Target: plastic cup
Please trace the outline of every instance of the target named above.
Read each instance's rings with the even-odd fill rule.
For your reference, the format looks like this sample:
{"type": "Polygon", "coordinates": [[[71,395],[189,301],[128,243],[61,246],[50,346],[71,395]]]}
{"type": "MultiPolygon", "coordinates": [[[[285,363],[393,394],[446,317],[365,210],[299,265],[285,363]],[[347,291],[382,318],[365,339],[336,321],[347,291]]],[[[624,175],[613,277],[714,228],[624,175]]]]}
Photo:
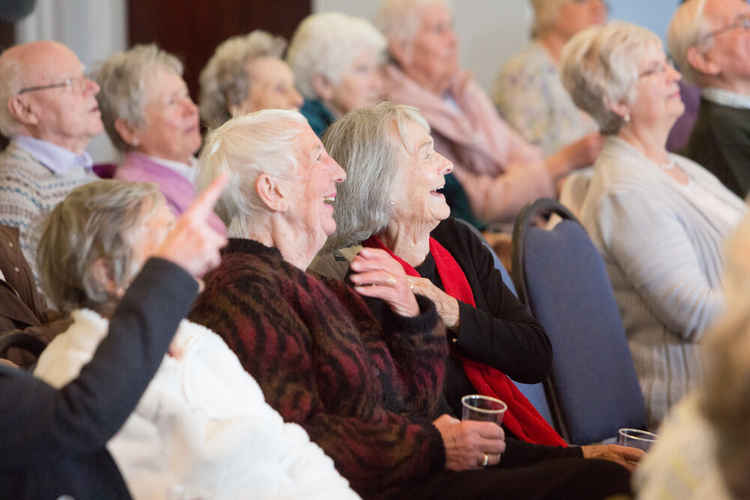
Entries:
{"type": "Polygon", "coordinates": [[[657,438],[656,434],[644,430],[629,428],[622,428],[618,430],[618,437],[617,441],[619,445],[634,447],[646,451],[648,451],[657,438]]]}
{"type": "Polygon", "coordinates": [[[488,421],[495,422],[501,426],[504,415],[507,409],[507,404],[498,399],[487,396],[479,395],[468,395],[461,398],[462,406],[462,420],[488,421]]]}

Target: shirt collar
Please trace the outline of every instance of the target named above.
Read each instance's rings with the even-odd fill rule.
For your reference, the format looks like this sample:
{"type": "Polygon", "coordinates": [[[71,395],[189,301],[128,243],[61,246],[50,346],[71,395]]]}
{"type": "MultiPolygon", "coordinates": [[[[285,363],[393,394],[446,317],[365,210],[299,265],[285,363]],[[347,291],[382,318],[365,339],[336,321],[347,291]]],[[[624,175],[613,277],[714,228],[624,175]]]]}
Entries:
{"type": "Polygon", "coordinates": [[[12,139],[17,145],[30,154],[38,161],[54,173],[61,175],[74,168],[85,168],[90,169],[94,163],[88,152],[77,154],[66,149],[46,141],[27,136],[17,136],[12,139]]]}
{"type": "Polygon", "coordinates": [[[746,109],[750,109],[750,96],[736,93],[728,90],[716,88],[707,88],[702,90],[702,96],[706,99],[716,104],[735,108],[746,109]]]}
{"type": "Polygon", "coordinates": [[[197,169],[196,168],[196,160],[192,157],[190,164],[188,164],[148,155],[143,155],[152,161],[161,165],[181,175],[187,179],[192,183],[194,183],[197,169]]]}

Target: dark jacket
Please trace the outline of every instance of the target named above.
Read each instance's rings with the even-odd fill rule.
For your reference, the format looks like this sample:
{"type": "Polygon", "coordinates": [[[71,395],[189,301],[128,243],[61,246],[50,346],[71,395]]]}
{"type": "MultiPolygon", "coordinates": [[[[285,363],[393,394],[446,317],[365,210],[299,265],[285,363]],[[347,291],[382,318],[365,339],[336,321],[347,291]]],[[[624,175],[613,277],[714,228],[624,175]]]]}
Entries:
{"type": "Polygon", "coordinates": [[[307,119],[314,132],[321,138],[331,124],[335,121],[335,117],[333,115],[320,100],[305,100],[299,112],[307,119]]]}
{"type": "Polygon", "coordinates": [[[726,187],[744,199],[750,191],[750,110],[724,106],[702,98],[698,117],[687,145],[684,151],[684,155],[701,165],[716,176],[726,187]]]}
{"type": "Polygon", "coordinates": [[[110,321],[109,334],[99,346],[91,362],[84,367],[76,379],[58,391],[26,372],[0,365],[0,494],[3,498],[48,500],[68,494],[77,500],[92,499],[126,499],[130,497],[121,475],[104,445],[118,431],[135,407],[161,362],[181,319],[185,317],[197,292],[197,282],[177,265],[161,259],[150,259],[129,288],[110,321]]]}

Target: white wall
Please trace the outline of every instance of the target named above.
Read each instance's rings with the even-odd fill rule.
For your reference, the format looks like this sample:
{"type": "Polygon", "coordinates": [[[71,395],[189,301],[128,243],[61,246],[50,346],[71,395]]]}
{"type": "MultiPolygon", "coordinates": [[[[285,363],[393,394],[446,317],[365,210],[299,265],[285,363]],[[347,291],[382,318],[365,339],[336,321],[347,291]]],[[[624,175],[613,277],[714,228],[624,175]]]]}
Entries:
{"type": "MultiPolygon", "coordinates": [[[[499,69],[505,61],[527,43],[531,22],[531,13],[528,0],[453,0],[455,15],[455,25],[460,45],[460,56],[462,66],[474,73],[478,81],[484,88],[489,90],[499,69]]],[[[612,18],[635,22],[651,29],[661,36],[664,36],[668,22],[679,0],[610,0],[612,18]]],[[[379,0],[313,0],[314,11],[340,11],[374,20],[380,4],[379,0]]]]}
{"type": "MultiPolygon", "coordinates": [[[[16,38],[18,43],[49,39],[60,41],[72,49],[83,63],[89,68],[97,62],[108,58],[112,53],[126,49],[127,37],[126,0],[38,0],[34,13],[16,25],[16,38]]],[[[115,161],[117,154],[104,132],[92,141],[88,149],[97,163],[115,161]]]]}

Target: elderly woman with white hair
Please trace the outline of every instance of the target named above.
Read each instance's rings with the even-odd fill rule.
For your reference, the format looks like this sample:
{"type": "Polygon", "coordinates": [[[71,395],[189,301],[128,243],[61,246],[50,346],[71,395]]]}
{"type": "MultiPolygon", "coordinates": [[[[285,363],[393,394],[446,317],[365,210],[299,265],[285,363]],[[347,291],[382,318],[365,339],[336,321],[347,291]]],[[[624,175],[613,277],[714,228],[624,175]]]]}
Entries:
{"type": "Polygon", "coordinates": [[[321,137],[331,123],[351,110],[375,104],[381,100],[383,92],[381,70],[385,55],[386,41],[382,34],[367,20],[340,13],[331,12],[310,15],[300,24],[291,40],[287,55],[287,61],[293,70],[298,87],[305,98],[305,102],[300,111],[307,119],[314,131],[321,137]]]}
{"type": "MultiPolygon", "coordinates": [[[[168,351],[133,413],[106,445],[134,499],[210,498],[215,499],[257,498],[276,499],[281,497],[358,499],[334,467],[332,462],[298,425],[284,423],[280,415],[265,402],[262,391],[219,336],[205,328],[185,320],[181,322],[168,351]]],[[[77,377],[107,337],[109,320],[133,277],[161,245],[175,217],[154,184],[108,180],[95,182],[73,191],[51,214],[40,244],[39,268],[48,293],[61,310],[72,312],[73,324],[49,344],[39,360],[34,374],[59,389],[77,377]]],[[[224,241],[224,237],[215,232],[213,238],[224,241]]]]}
{"type": "MultiPolygon", "coordinates": [[[[562,450],[559,459],[517,470],[512,467],[532,463],[539,451],[532,447],[527,454],[505,455],[504,431],[494,422],[460,421],[444,413],[444,401],[441,396],[447,350],[445,330],[432,301],[412,292],[402,266],[382,249],[365,249],[352,261],[351,287],[343,282],[321,278],[305,270],[336,226],[332,207],[337,187],[345,175],[300,114],[277,110],[267,110],[231,120],[209,137],[201,159],[204,182],[228,171],[233,181],[216,206],[229,228],[230,237],[220,267],[205,276],[206,287],[190,317],[216,330],[236,352],[244,366],[258,381],[270,404],[288,421],[298,422],[335,462],[337,468],[363,498],[543,498],[582,497],[579,493],[599,493],[593,499],[628,490],[628,471],[610,462],[567,457],[581,452],[562,450]],[[380,301],[380,321],[374,317],[364,298],[380,301]]],[[[432,155],[425,162],[436,169],[448,163],[432,155]]]]}
{"type": "Polygon", "coordinates": [[[201,119],[210,130],[216,128],[232,117],[263,109],[284,109],[297,110],[303,104],[303,99],[295,88],[294,75],[285,61],[281,58],[286,47],[286,40],[261,30],[256,30],[248,34],[233,36],[219,45],[199,75],[200,91],[199,103],[201,119]]]}
{"type": "MultiPolygon", "coordinates": [[[[113,177],[121,180],[151,182],[157,184],[173,212],[180,215],[194,199],[195,154],[201,145],[198,111],[191,99],[185,82],[182,77],[183,65],[176,57],[152,45],[139,45],[113,55],[97,67],[93,76],[100,88],[97,99],[106,131],[113,144],[124,156],[113,177]]],[[[212,222],[216,228],[222,229],[221,221],[214,216],[212,222]]]]}
{"type": "Polygon", "coordinates": [[[649,30],[626,23],[612,23],[605,27],[591,28],[575,36],[564,49],[562,65],[563,82],[577,104],[597,120],[603,134],[608,136],[582,207],[581,220],[604,258],[623,320],[647,408],[650,428],[657,426],[668,410],[702,378],[702,365],[699,358],[700,344],[706,329],[714,321],[724,305],[721,277],[723,241],[738,223],[746,209],[744,203],[702,168],[688,159],[666,152],[666,139],[674,122],[684,111],[678,86],[680,75],[666,59],[660,39],[649,30]]]}
{"type": "Polygon", "coordinates": [[[530,144],[499,117],[491,100],[471,77],[459,68],[456,36],[453,29],[453,14],[446,0],[384,0],[379,17],[382,29],[386,35],[391,61],[385,72],[387,94],[391,101],[417,107],[430,124],[437,150],[453,162],[456,170],[448,176],[445,194],[453,215],[482,226],[482,222],[511,222],[525,204],[540,197],[555,197],[556,183],[574,169],[590,165],[599,149],[599,140],[588,141],[568,146],[546,157],[539,148],[530,144]]]}
{"type": "Polygon", "coordinates": [[[579,140],[589,134],[598,134],[598,129],[594,120],[574,104],[561,82],[558,67],[562,47],[573,35],[590,26],[603,24],[607,17],[607,6],[604,0],[529,0],[534,14],[531,43],[524,49],[505,63],[496,81],[493,98],[502,116],[529,142],[540,147],[548,155],[562,147],[579,140]]]}

